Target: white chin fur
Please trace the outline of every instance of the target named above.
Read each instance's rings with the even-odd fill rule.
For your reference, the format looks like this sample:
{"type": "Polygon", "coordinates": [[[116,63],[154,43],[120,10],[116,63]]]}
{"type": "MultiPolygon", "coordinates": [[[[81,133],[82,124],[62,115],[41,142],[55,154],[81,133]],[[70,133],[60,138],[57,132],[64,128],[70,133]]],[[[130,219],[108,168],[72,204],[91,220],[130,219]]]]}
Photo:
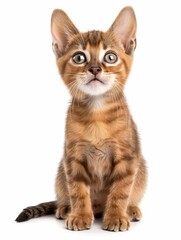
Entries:
{"type": "Polygon", "coordinates": [[[80,90],[86,94],[90,95],[91,96],[96,96],[104,94],[106,92],[112,88],[113,84],[114,81],[109,81],[109,83],[106,83],[104,84],[100,82],[96,81],[94,82],[92,82],[88,84],[79,84],[78,86],[80,90]]]}

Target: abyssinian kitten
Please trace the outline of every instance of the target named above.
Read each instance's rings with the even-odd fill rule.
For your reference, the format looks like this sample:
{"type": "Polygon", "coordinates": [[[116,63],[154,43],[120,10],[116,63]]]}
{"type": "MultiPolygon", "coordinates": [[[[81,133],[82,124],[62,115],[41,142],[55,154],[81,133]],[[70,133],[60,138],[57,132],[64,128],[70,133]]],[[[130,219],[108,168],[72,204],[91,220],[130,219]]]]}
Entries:
{"type": "Polygon", "coordinates": [[[55,10],[52,15],[51,24],[51,29],[53,40],[53,48],[56,56],[58,69],[63,80],[70,92],[72,97],[72,101],[67,113],[64,155],[59,167],[56,182],[56,201],[40,204],[36,206],[25,208],[15,221],[21,222],[36,217],[48,214],[55,213],[56,217],[62,219],[66,219],[65,224],[68,229],[73,230],[82,230],[91,228],[94,220],[94,216],[102,215],[103,221],[103,229],[113,231],[126,231],[130,226],[130,221],[136,221],[140,220],[142,215],[138,206],[145,190],[146,184],[146,169],[145,162],[142,156],[136,126],[130,114],[123,92],[124,86],[130,71],[133,59],[133,55],[136,45],[136,18],[132,7],[125,7],[119,14],[108,31],[104,32],[98,31],[90,31],[82,34],[75,26],[63,10],[55,10]]]}

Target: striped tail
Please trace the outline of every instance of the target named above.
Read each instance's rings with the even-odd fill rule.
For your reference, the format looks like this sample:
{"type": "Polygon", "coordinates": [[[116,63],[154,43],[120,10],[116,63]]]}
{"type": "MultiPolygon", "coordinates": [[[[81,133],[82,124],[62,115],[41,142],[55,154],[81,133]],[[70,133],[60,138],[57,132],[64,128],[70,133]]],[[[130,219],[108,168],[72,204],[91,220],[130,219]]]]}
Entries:
{"type": "Polygon", "coordinates": [[[51,201],[53,202],[47,202],[39,204],[35,206],[31,206],[24,209],[23,210],[18,216],[15,221],[20,222],[26,221],[31,219],[34,218],[46,215],[54,214],[56,209],[56,201],[51,201]]]}

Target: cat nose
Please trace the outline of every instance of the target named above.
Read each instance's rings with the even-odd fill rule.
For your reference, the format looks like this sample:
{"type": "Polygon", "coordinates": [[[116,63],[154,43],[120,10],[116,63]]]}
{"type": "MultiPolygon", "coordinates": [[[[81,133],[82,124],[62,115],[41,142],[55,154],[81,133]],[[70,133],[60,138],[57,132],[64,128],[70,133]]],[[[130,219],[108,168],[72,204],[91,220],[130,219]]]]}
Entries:
{"type": "Polygon", "coordinates": [[[95,75],[96,75],[102,71],[102,69],[98,66],[93,66],[89,68],[88,71],[95,75]]]}

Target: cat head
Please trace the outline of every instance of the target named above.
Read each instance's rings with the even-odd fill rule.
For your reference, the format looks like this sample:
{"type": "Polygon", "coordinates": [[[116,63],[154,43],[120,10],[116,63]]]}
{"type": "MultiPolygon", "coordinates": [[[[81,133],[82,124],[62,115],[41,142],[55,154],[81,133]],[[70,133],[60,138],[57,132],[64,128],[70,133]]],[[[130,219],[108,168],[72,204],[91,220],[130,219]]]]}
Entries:
{"type": "Polygon", "coordinates": [[[79,31],[64,11],[56,9],[52,14],[51,23],[51,29],[53,41],[53,49],[57,59],[58,68],[62,78],[69,89],[74,98],[110,94],[113,92],[121,92],[131,68],[132,56],[136,46],[136,18],[133,9],[130,7],[125,7],[119,14],[107,32],[96,31],[91,31],[84,33],[79,32],[79,31]]]}

